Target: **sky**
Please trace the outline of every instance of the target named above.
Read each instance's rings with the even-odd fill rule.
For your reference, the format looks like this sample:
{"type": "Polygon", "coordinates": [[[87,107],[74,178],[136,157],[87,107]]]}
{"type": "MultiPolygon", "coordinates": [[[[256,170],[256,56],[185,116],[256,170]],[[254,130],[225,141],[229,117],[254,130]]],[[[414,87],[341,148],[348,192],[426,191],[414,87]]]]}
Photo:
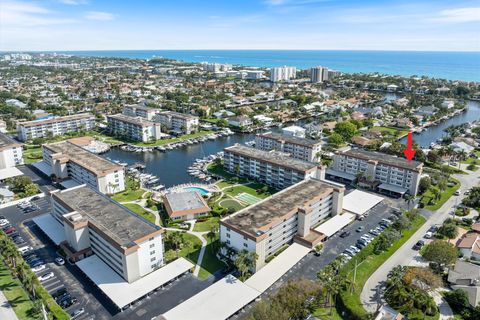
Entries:
{"type": "Polygon", "coordinates": [[[429,51],[480,51],[480,0],[463,0],[413,0],[391,1],[355,0],[159,0],[119,0],[115,1],[87,0],[50,0],[34,1],[0,0],[0,51],[115,50],[208,49],[271,49],[350,50],[406,50],[429,51]]]}

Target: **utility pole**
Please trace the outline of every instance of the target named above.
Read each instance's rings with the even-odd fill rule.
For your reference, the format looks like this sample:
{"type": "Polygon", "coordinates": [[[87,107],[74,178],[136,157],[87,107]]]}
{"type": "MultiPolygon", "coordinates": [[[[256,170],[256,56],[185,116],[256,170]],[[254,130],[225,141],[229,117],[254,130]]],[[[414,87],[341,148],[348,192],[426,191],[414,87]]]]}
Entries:
{"type": "Polygon", "coordinates": [[[353,281],[351,287],[351,292],[352,294],[355,286],[356,278],[356,277],[358,262],[358,261],[359,260],[355,259],[355,263],[354,272],[353,281]]]}

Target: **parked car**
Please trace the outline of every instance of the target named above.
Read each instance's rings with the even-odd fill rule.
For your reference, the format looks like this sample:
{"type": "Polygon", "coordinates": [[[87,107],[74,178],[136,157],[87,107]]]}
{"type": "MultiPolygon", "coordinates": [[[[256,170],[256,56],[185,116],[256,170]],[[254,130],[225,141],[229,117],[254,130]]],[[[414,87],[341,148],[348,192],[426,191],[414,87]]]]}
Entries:
{"type": "Polygon", "coordinates": [[[32,266],[32,271],[34,272],[38,272],[43,270],[47,267],[43,264],[40,264],[40,265],[33,267],[32,266]]]}
{"type": "Polygon", "coordinates": [[[26,246],[18,248],[18,251],[21,253],[19,254],[23,254],[29,251],[33,250],[34,249],[30,246],[26,246]]]}
{"type": "Polygon", "coordinates": [[[63,296],[64,295],[68,293],[67,289],[64,287],[59,289],[58,290],[51,294],[54,299],[56,300],[63,296]]]}
{"type": "Polygon", "coordinates": [[[429,239],[431,239],[433,237],[433,233],[429,231],[424,235],[424,238],[429,239]]]}
{"type": "Polygon", "coordinates": [[[354,246],[350,246],[349,249],[357,253],[361,252],[360,251],[360,249],[354,246]]]}
{"type": "Polygon", "coordinates": [[[414,250],[419,250],[424,246],[425,242],[423,240],[419,240],[413,247],[414,250]]]}
{"type": "Polygon", "coordinates": [[[38,277],[39,280],[41,281],[45,281],[54,277],[54,273],[52,272],[48,272],[38,277]]]}
{"type": "Polygon", "coordinates": [[[11,234],[16,231],[16,228],[12,226],[6,230],[5,229],[5,233],[8,235],[11,234]]]}
{"type": "Polygon", "coordinates": [[[454,195],[457,196],[459,196],[460,195],[460,191],[456,190],[458,191],[455,191],[454,195]]]}
{"type": "Polygon", "coordinates": [[[362,226],[360,226],[356,228],[356,232],[362,232],[364,229],[364,227],[362,226]]]}
{"type": "Polygon", "coordinates": [[[77,298],[75,297],[70,297],[67,299],[62,300],[59,304],[61,307],[65,309],[70,307],[74,304],[78,302],[77,298]]]}
{"type": "Polygon", "coordinates": [[[64,265],[65,263],[64,259],[61,257],[56,257],[55,259],[55,263],[58,265],[64,265]]]}
{"type": "Polygon", "coordinates": [[[0,225],[1,227],[5,226],[9,224],[9,221],[6,219],[0,219],[0,225]]]}
{"type": "Polygon", "coordinates": [[[341,233],[340,236],[341,238],[345,238],[349,236],[351,233],[349,231],[345,231],[341,233]]]}
{"type": "Polygon", "coordinates": [[[368,231],[370,232],[369,233],[375,236],[377,236],[381,233],[376,230],[377,229],[372,229],[368,231]]]}
{"type": "Polygon", "coordinates": [[[75,310],[69,315],[71,315],[71,319],[75,319],[77,318],[85,312],[85,309],[84,308],[80,308],[80,309],[75,310]]]}
{"type": "Polygon", "coordinates": [[[35,201],[40,199],[40,197],[38,196],[33,196],[35,197],[31,198],[31,201],[35,201]]]}

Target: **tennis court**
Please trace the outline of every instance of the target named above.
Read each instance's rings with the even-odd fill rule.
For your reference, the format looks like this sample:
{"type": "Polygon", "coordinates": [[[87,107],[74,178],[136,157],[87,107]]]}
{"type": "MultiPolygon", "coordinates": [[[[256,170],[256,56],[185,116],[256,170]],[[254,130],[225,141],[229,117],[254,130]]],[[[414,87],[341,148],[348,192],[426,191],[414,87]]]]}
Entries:
{"type": "Polygon", "coordinates": [[[261,201],[261,199],[250,194],[246,193],[239,193],[235,198],[241,201],[250,205],[252,205],[260,201],[261,201]]]}

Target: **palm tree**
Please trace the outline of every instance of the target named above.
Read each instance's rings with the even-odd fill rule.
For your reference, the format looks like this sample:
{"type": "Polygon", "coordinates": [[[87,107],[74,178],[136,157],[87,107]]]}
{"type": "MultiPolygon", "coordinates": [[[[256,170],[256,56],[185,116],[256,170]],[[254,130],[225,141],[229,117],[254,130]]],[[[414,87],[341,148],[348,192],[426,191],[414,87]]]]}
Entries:
{"type": "Polygon", "coordinates": [[[9,262],[9,264],[14,270],[16,267],[16,261],[18,256],[18,252],[16,247],[12,242],[8,241],[4,251],[3,253],[9,262]]]}
{"type": "Polygon", "coordinates": [[[328,294],[327,300],[330,307],[330,313],[332,315],[333,307],[336,303],[336,298],[338,294],[345,284],[345,279],[339,272],[340,261],[336,260],[326,266],[321,270],[317,274],[317,278],[320,283],[324,286],[328,294]]]}
{"type": "Polygon", "coordinates": [[[235,267],[237,268],[241,275],[241,278],[244,278],[248,271],[253,269],[254,268],[256,264],[256,260],[258,259],[258,254],[255,252],[250,252],[244,249],[238,253],[234,262],[235,267]]]}
{"type": "Polygon", "coordinates": [[[410,206],[414,201],[415,197],[409,194],[405,194],[404,197],[404,199],[407,204],[408,210],[410,210],[410,206]]]}
{"type": "Polygon", "coordinates": [[[26,290],[33,296],[33,300],[37,299],[36,298],[37,279],[35,274],[33,273],[28,273],[23,282],[23,284],[26,290]]]}
{"type": "Polygon", "coordinates": [[[29,267],[24,260],[21,260],[17,265],[15,272],[17,276],[23,284],[24,279],[26,278],[28,273],[30,269],[29,267]]]}

